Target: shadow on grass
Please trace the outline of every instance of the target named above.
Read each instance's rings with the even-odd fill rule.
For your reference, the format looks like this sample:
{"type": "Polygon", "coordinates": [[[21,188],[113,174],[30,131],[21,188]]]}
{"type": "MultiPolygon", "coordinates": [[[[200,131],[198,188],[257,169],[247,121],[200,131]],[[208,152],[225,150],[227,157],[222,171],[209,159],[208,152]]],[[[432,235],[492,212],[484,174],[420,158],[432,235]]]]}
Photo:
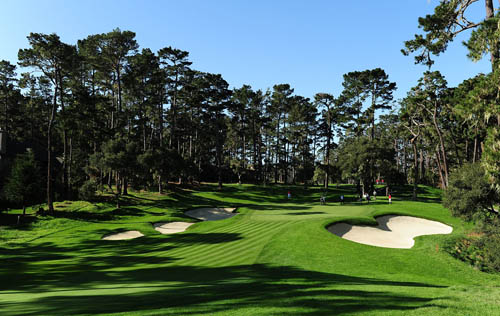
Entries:
{"type": "Polygon", "coordinates": [[[211,244],[215,244],[234,241],[242,239],[241,234],[233,233],[202,233],[204,234],[196,233],[183,233],[185,234],[170,235],[170,237],[167,241],[180,244],[191,244],[196,243],[211,244]]]}
{"type": "Polygon", "coordinates": [[[140,217],[146,215],[158,216],[162,216],[165,215],[164,212],[153,212],[138,208],[134,207],[121,207],[123,208],[113,210],[112,212],[112,216],[114,217],[116,216],[121,217],[119,216],[124,216],[131,217],[129,216],[140,217]]]}
{"type": "MultiPolygon", "coordinates": [[[[213,190],[212,186],[203,187],[201,190],[205,192],[214,191],[216,196],[223,198],[229,198],[240,199],[256,203],[295,203],[300,204],[318,202],[320,197],[324,192],[324,188],[317,186],[312,186],[305,188],[299,185],[292,185],[272,184],[274,185],[262,186],[254,185],[232,186],[225,187],[220,191],[213,190]],[[287,197],[289,191],[292,197],[290,200],[287,197]]],[[[352,188],[348,186],[343,186],[338,189],[330,187],[328,191],[328,198],[333,198],[334,195],[344,194],[351,191],[352,188]]]]}
{"type": "Polygon", "coordinates": [[[315,211],[313,212],[292,212],[284,214],[286,215],[312,215],[323,214],[327,214],[324,212],[319,212],[315,211]]]}
{"type": "Polygon", "coordinates": [[[74,210],[70,211],[62,210],[55,210],[51,216],[58,218],[63,218],[82,221],[109,221],[114,219],[113,213],[109,212],[104,212],[82,211],[74,210]]]}
{"type": "Polygon", "coordinates": [[[0,226],[9,226],[14,227],[18,229],[29,229],[33,223],[37,221],[39,219],[35,216],[29,215],[23,216],[19,214],[14,214],[0,213],[0,226]],[[19,220],[19,225],[18,223],[19,220]]]}
{"type": "MultiPolygon", "coordinates": [[[[165,236],[142,237],[130,240],[87,240],[76,243],[68,243],[58,244],[51,242],[44,242],[35,245],[31,243],[17,244],[10,247],[0,247],[2,258],[0,262],[0,291],[11,290],[19,290],[31,291],[49,284],[53,286],[72,287],[76,284],[79,286],[103,282],[112,282],[116,273],[108,270],[118,267],[123,268],[130,268],[138,265],[159,264],[171,263],[180,258],[169,257],[168,251],[173,249],[190,245],[206,245],[227,243],[242,239],[239,233],[185,233],[165,236]]],[[[104,236],[110,232],[106,230],[99,231],[95,234],[104,236]]],[[[131,272],[130,277],[135,278],[136,274],[131,272]]],[[[130,279],[124,274],[121,279],[130,279]]]]}
{"type": "MultiPolygon", "coordinates": [[[[419,185],[417,191],[417,200],[414,201],[429,203],[441,203],[441,190],[427,186],[419,185]]],[[[392,189],[392,195],[397,199],[401,199],[409,201],[413,201],[412,197],[413,197],[413,185],[405,185],[403,186],[397,186],[392,189]]]]}
{"type": "Polygon", "coordinates": [[[103,279],[94,271],[85,273],[81,278],[91,278],[93,284],[103,289],[97,294],[88,288],[82,288],[80,284],[74,284],[74,289],[47,289],[48,296],[25,303],[23,313],[27,315],[61,313],[71,315],[126,312],[139,313],[143,310],[163,315],[210,314],[232,310],[236,315],[239,308],[282,308],[287,315],[330,315],[334,314],[379,311],[406,311],[429,306],[440,307],[432,303],[433,299],[414,295],[399,294],[401,287],[433,288],[440,287],[432,284],[409,282],[398,282],[303,270],[292,266],[282,266],[278,267],[264,264],[240,265],[227,267],[163,266],[142,268],[126,271],[115,271],[103,279]],[[356,289],[356,285],[371,286],[372,290],[356,289]],[[65,295],[65,291],[78,290],[78,294],[65,295]],[[393,292],[386,286],[395,286],[393,292]]]}
{"type": "MultiPolygon", "coordinates": [[[[244,308],[283,308],[283,314],[294,315],[325,315],[377,311],[404,311],[430,306],[437,307],[432,299],[415,295],[401,294],[401,287],[409,287],[405,292],[411,292],[413,288],[438,288],[442,286],[426,283],[394,281],[304,270],[291,266],[274,266],[265,264],[247,265],[236,265],[224,267],[174,266],[181,258],[172,256],[170,251],[188,245],[220,244],[240,240],[240,233],[185,233],[180,235],[145,237],[124,241],[85,240],[77,242],[55,243],[47,242],[36,244],[30,243],[8,247],[0,247],[0,295],[11,293],[43,292],[45,297],[25,302],[5,302],[0,305],[0,313],[15,315],[61,314],[72,315],[110,313],[132,313],[141,314],[146,311],[160,315],[215,314],[219,312],[244,308]],[[357,290],[356,285],[364,286],[357,290]]],[[[194,196],[188,193],[175,193],[171,200],[152,201],[151,204],[187,209],[209,205],[225,206],[218,200],[194,196]]],[[[287,209],[293,211],[289,215],[325,214],[321,212],[307,212],[310,206],[259,204],[259,199],[249,201],[256,210],[287,209]]],[[[144,215],[144,210],[127,206],[121,216],[144,215]]],[[[77,216],[93,219],[87,212],[57,211],[63,216],[77,216]]],[[[319,197],[320,190],[312,190],[310,194],[304,194],[304,200],[319,197]]],[[[230,191],[231,195],[239,194],[238,191],[230,191]]]]}

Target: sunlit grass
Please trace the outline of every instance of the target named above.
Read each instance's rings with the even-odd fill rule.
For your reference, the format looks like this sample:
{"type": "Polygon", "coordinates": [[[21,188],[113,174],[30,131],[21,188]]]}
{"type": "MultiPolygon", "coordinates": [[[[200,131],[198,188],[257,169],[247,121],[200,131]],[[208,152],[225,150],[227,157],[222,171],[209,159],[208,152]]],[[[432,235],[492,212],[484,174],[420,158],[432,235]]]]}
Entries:
{"type": "Polygon", "coordinates": [[[446,242],[471,229],[471,225],[451,216],[439,203],[439,190],[420,186],[420,201],[409,201],[410,188],[395,189],[392,206],[383,195],[370,203],[349,202],[341,206],[337,198],[344,193],[350,202],[356,199],[350,185],[330,189],[326,205],[320,205],[319,198],[323,190],[317,187],[229,185],[219,192],[214,185],[204,185],[198,190],[178,190],[162,195],[152,192],[133,192],[123,199],[121,209],[116,209],[112,199],[94,203],[75,201],[57,202],[55,216],[36,217],[36,221],[0,227],[0,315],[92,315],[96,314],[151,315],[213,314],[222,315],[322,315],[363,313],[370,315],[410,314],[455,315],[494,315],[500,308],[500,276],[477,271],[442,250],[446,242]],[[373,217],[383,214],[406,214],[438,220],[454,227],[452,235],[419,236],[413,249],[388,249],[357,244],[340,238],[328,232],[325,227],[338,220],[373,222],[373,217]],[[152,222],[195,221],[182,213],[187,209],[208,206],[238,207],[239,215],[223,221],[197,223],[183,233],[163,236],[153,229],[152,222]],[[103,241],[101,236],[121,230],[140,230],[144,237],[126,241],[103,241]],[[287,199],[286,193],[291,190],[293,199],[287,199]]]}

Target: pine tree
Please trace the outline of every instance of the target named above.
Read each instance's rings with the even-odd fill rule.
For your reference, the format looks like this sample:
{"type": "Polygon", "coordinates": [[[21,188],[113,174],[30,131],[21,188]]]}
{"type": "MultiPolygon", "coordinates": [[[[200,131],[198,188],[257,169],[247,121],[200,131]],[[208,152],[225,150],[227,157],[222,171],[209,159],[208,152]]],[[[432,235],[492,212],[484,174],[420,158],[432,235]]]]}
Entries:
{"type": "Polygon", "coordinates": [[[40,198],[40,192],[41,182],[39,177],[40,171],[36,162],[32,151],[29,151],[24,154],[19,154],[15,159],[11,171],[4,188],[4,194],[9,201],[22,205],[24,216],[26,213],[26,206],[35,202],[40,198]]]}

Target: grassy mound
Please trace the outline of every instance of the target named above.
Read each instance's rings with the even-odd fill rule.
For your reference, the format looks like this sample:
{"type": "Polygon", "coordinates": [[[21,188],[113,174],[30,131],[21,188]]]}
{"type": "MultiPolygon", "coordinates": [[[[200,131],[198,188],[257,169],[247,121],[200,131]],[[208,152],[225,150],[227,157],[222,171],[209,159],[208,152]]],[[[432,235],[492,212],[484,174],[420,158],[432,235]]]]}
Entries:
{"type": "Polygon", "coordinates": [[[320,205],[321,189],[277,186],[226,186],[222,192],[207,184],[196,191],[185,190],[162,196],[152,193],[132,193],[119,211],[105,201],[94,204],[83,202],[59,202],[55,216],[44,216],[23,224],[0,227],[0,315],[178,315],[189,314],[234,315],[323,315],[364,313],[368,315],[421,314],[444,315],[462,314],[473,315],[494,315],[500,308],[500,275],[479,272],[440,249],[450,239],[472,228],[451,215],[439,203],[439,191],[423,187],[420,201],[406,200],[406,189],[393,195],[393,204],[389,205],[384,196],[369,204],[356,202],[351,187],[345,186],[330,191],[326,205],[320,205]],[[414,248],[404,250],[374,247],[347,241],[328,232],[325,228],[333,222],[348,220],[352,223],[374,223],[374,217],[384,214],[412,215],[446,223],[454,228],[452,235],[434,235],[417,237],[414,248]],[[185,232],[162,236],[150,223],[175,221],[196,222],[183,214],[188,208],[215,207],[237,207],[241,215],[220,221],[195,223],[185,232]],[[111,242],[100,241],[102,236],[118,230],[140,230],[145,236],[137,239],[111,242]],[[341,206],[336,200],[342,194],[347,195],[349,202],[341,206]],[[292,190],[292,199],[286,199],[287,190],[292,190]]]}

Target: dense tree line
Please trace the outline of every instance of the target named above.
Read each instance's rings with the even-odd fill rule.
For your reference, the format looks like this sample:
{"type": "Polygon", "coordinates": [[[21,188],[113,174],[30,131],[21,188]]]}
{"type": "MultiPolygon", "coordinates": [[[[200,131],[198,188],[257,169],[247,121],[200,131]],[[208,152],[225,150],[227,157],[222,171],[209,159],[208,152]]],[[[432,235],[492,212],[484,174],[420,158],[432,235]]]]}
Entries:
{"type": "Polygon", "coordinates": [[[461,0],[441,0],[433,13],[419,19],[419,26],[425,31],[405,43],[404,54],[416,53],[415,62],[426,64],[430,68],[402,102],[401,113],[402,124],[408,131],[413,150],[414,166],[413,183],[418,183],[427,178],[429,156],[437,166],[430,175],[438,175],[441,186],[445,188],[443,203],[454,215],[477,221],[479,225],[477,237],[466,236],[458,240],[451,248],[450,252],[457,257],[472,264],[477,268],[488,271],[500,271],[500,218],[498,208],[500,196],[500,13],[491,0],[484,0],[485,18],[479,21],[473,21],[468,18],[469,9],[479,1],[461,0]],[[491,73],[481,74],[465,80],[456,87],[448,87],[445,78],[437,71],[429,71],[434,62],[431,57],[445,52],[449,44],[459,33],[470,31],[470,37],[464,43],[468,50],[468,57],[476,61],[488,55],[491,62],[491,73]]]}
{"type": "Polygon", "coordinates": [[[449,183],[449,171],[468,162],[481,162],[484,168],[490,183],[500,190],[500,104],[499,96],[500,86],[500,43],[499,39],[500,31],[499,25],[500,13],[495,13],[493,0],[485,0],[485,19],[478,21],[471,21],[468,17],[468,11],[478,1],[462,0],[442,0],[433,13],[419,19],[419,27],[423,29],[424,34],[416,34],[414,39],[405,42],[405,48],[401,51],[406,55],[416,53],[415,62],[425,64],[430,68],[434,63],[432,56],[445,52],[449,44],[460,33],[470,31],[470,37],[464,44],[468,50],[468,57],[476,61],[486,55],[490,56],[492,71],[488,74],[482,74],[465,80],[457,87],[448,87],[445,78],[437,71],[426,71],[417,86],[409,92],[402,105],[403,123],[411,135],[413,150],[421,153],[419,159],[414,155],[415,182],[422,178],[424,167],[422,160],[434,154],[439,176],[442,187],[446,188],[449,183]]]}
{"type": "MultiPolygon", "coordinates": [[[[140,51],[133,32],[116,29],[108,33],[89,36],[73,45],[63,43],[56,34],[31,33],[28,37],[30,48],[19,50],[19,68],[7,61],[1,61],[0,75],[3,109],[1,127],[11,140],[40,144],[46,149],[45,175],[37,175],[44,180],[49,211],[53,211],[52,202],[56,199],[74,198],[80,189],[106,187],[115,194],[118,204],[120,195],[127,194],[128,188],[156,188],[161,193],[168,181],[188,182],[203,181],[222,182],[287,183],[310,183],[316,173],[324,174],[320,180],[325,186],[332,181],[342,181],[338,168],[340,144],[367,137],[375,144],[375,110],[389,108],[395,86],[381,68],[346,74],[343,94],[337,98],[328,93],[318,93],[313,100],[294,94],[294,89],[287,84],[277,84],[267,91],[255,90],[247,85],[231,90],[221,75],[192,70],[188,52],[166,46],[155,53],[146,48],[140,51]],[[24,71],[18,76],[17,69],[24,71]]],[[[369,172],[366,177],[354,170],[343,176],[363,185],[372,185],[378,171],[374,169],[376,156],[370,155],[369,172]]]]}
{"type": "MultiPolygon", "coordinates": [[[[319,181],[326,189],[331,182],[348,182],[356,185],[359,195],[373,190],[377,178],[392,184],[414,183],[414,198],[417,198],[417,184],[423,183],[447,188],[451,171],[470,162],[481,162],[491,184],[498,185],[499,161],[499,126],[497,58],[492,54],[493,72],[468,79],[457,87],[448,87],[445,78],[437,71],[427,71],[403,100],[393,100],[396,83],[380,68],[350,72],[344,75],[341,94],[318,93],[311,99],[297,95],[289,84],[277,84],[264,92],[247,85],[232,90],[221,75],[194,70],[187,52],[169,46],[154,52],[147,48],[140,50],[133,32],[116,29],[108,33],[91,35],[73,45],[63,43],[56,34],[31,33],[28,37],[30,47],[19,51],[19,66],[0,61],[0,98],[2,105],[1,128],[11,140],[40,144],[46,149],[43,179],[49,211],[55,199],[77,198],[78,191],[105,187],[115,194],[117,203],[129,188],[164,190],[169,181],[192,184],[201,181],[219,182],[219,188],[226,182],[311,184],[319,181]]],[[[406,43],[406,54],[423,49],[416,61],[431,64],[430,54],[443,52],[457,27],[452,20],[464,10],[459,1],[442,1],[435,14],[447,13],[448,24],[428,17],[419,20],[429,36],[418,35],[415,40],[406,43]]],[[[487,18],[476,31],[489,37],[491,30],[483,30],[489,23],[487,18]]],[[[473,57],[481,41],[468,43],[473,57]]],[[[492,43],[488,42],[482,52],[490,51],[492,43]]],[[[3,174],[8,169],[3,163],[3,174]]]]}

